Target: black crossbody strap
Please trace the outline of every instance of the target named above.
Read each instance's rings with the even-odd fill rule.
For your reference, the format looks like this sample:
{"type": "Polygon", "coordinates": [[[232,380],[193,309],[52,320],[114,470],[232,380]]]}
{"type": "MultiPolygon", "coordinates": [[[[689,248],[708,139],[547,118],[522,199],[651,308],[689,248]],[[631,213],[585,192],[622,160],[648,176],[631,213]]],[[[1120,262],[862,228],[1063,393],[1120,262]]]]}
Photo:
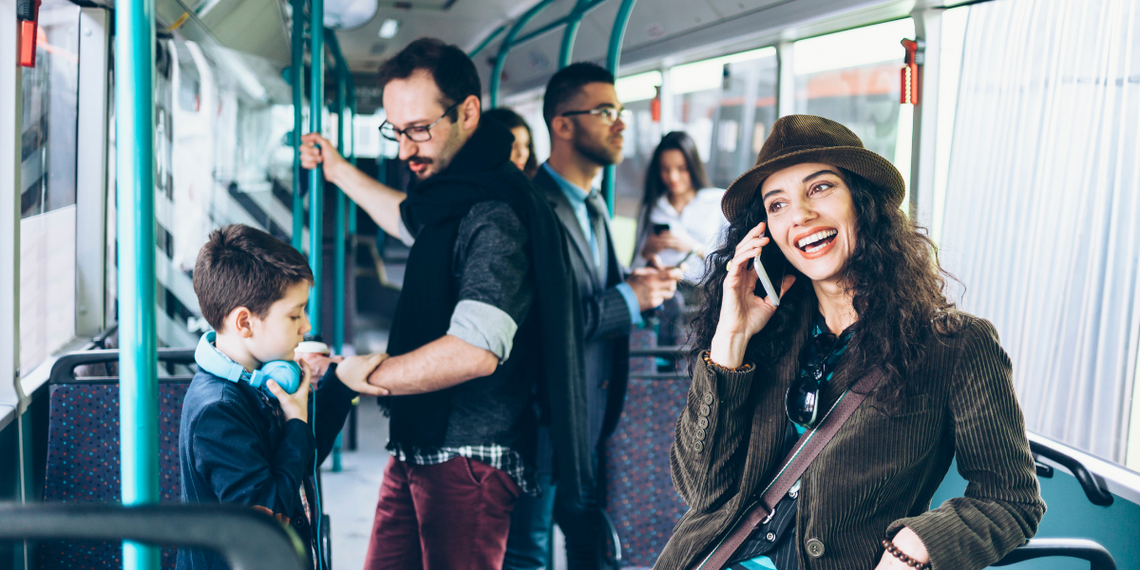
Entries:
{"type": "Polygon", "coordinates": [[[881,370],[874,369],[841,395],[817,428],[805,432],[797,442],[791,453],[783,460],[777,474],[762,494],[761,499],[746,509],[744,516],[739,519],[730,531],[704,560],[694,566],[692,570],[721,570],[752,531],[769,517],[773,509],[786,494],[847,420],[860,405],[869,393],[879,386],[883,377],[881,370]]]}

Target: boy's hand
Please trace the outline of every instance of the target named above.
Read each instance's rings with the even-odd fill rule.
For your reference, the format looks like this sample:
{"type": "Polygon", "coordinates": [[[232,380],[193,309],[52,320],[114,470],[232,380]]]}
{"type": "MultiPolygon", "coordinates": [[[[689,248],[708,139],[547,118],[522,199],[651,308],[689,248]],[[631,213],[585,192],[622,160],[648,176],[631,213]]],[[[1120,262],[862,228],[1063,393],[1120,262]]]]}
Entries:
{"type": "Polygon", "coordinates": [[[388,358],[388,354],[372,354],[368,355],[353,356],[346,358],[337,366],[336,374],[343,384],[354,391],[363,394],[378,396],[388,395],[388,390],[368,383],[368,378],[381,363],[388,358]]]}
{"type": "Polygon", "coordinates": [[[267,380],[266,385],[277,398],[286,420],[297,419],[307,423],[308,408],[311,374],[307,363],[303,360],[297,361],[302,371],[302,379],[298,389],[295,394],[288,394],[274,380],[267,380]]]}
{"type": "Polygon", "coordinates": [[[345,358],[341,356],[330,356],[326,354],[316,353],[298,353],[300,359],[308,363],[312,375],[319,385],[319,380],[323,377],[331,363],[341,363],[345,358]]]}

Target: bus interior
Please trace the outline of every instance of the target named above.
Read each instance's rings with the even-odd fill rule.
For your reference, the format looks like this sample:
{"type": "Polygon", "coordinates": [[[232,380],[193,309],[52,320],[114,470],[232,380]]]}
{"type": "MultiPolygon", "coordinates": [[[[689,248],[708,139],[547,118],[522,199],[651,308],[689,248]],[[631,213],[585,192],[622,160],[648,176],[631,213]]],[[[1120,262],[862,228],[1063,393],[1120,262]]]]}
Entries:
{"type": "MultiPolygon", "coordinates": [[[[340,354],[384,352],[410,251],[315,171],[301,170],[297,150],[301,133],[322,132],[361,170],[393,187],[406,188],[410,173],[378,129],[386,119],[375,74],[380,65],[417,37],[431,36],[458,46],[474,60],[483,86],[483,108],[510,107],[531,125],[539,164],[551,153],[541,107],[550,75],[571,62],[595,61],[615,73],[618,96],[628,111],[623,162],[607,168],[601,181],[618,255],[631,263],[646,169],[662,135],[679,129],[693,136],[713,186],[723,189],[752,165],[775,120],[791,114],[816,114],[843,123],[902,172],[908,189],[903,208],[937,245],[941,265],[956,277],[947,294],[963,309],[992,321],[1009,356],[1047,511],[1035,538],[1000,563],[1018,569],[1140,568],[1140,50],[1140,0],[191,0],[0,0],[0,166],[0,184],[8,197],[0,210],[0,509],[0,569],[150,567],[124,555],[122,540],[162,546],[161,568],[171,568],[179,544],[223,551],[235,568],[295,568],[288,532],[242,510],[180,505],[177,441],[182,398],[195,368],[192,350],[207,329],[190,278],[197,252],[213,229],[236,222],[264,230],[304,252],[314,269],[313,332],[340,354]],[[159,453],[135,457],[119,430],[142,420],[155,428],[159,453]],[[134,383],[141,369],[156,372],[158,400],[140,401],[134,383]],[[155,481],[157,495],[136,499],[138,476],[155,481]],[[214,539],[228,531],[250,535],[243,543],[214,539]]],[[[630,379],[623,416],[602,455],[611,562],[618,568],[651,568],[686,507],[672,486],[669,450],[690,383],[678,342],[658,343],[654,321],[630,334],[630,379]]],[[[387,421],[370,397],[358,403],[321,474],[328,545],[338,568],[361,567],[386,449],[387,421]]],[[[952,468],[931,505],[962,494],[967,483],[952,468]]],[[[551,567],[566,568],[556,549],[551,567]]]]}

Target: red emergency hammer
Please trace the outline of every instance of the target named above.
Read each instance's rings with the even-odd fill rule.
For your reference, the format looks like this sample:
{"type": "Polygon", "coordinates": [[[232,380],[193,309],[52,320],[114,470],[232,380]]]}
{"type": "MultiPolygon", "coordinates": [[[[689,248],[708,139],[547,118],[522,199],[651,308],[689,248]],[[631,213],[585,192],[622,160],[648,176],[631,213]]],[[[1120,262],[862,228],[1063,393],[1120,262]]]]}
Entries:
{"type": "Polygon", "coordinates": [[[21,24],[21,39],[19,51],[20,64],[25,67],[35,67],[36,50],[38,26],[38,12],[42,0],[19,0],[17,7],[17,17],[21,24]]]}

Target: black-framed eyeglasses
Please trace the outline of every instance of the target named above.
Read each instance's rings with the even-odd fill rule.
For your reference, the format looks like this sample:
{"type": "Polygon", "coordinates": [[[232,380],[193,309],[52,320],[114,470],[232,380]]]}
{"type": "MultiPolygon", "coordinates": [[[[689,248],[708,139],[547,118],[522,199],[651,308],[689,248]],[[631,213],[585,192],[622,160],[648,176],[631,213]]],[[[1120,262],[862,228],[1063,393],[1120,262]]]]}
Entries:
{"type": "Polygon", "coordinates": [[[398,141],[401,134],[409,140],[413,142],[426,142],[431,140],[431,136],[430,129],[432,128],[450,114],[460,103],[457,102],[447,109],[437,120],[426,126],[414,126],[403,129],[398,129],[392,124],[385,120],[379,128],[380,132],[383,137],[389,140],[398,141]]]}
{"type": "Polygon", "coordinates": [[[819,413],[820,395],[824,384],[833,370],[828,358],[837,338],[834,334],[824,333],[815,336],[804,345],[800,354],[800,361],[804,367],[798,377],[792,381],[786,394],[786,414],[791,421],[802,428],[809,429],[815,428],[821,418],[819,413]]]}
{"type": "Polygon", "coordinates": [[[567,111],[559,115],[565,117],[577,115],[592,115],[601,117],[605,121],[612,125],[620,117],[623,122],[627,122],[631,116],[631,112],[625,108],[606,107],[586,110],[567,111]]]}

